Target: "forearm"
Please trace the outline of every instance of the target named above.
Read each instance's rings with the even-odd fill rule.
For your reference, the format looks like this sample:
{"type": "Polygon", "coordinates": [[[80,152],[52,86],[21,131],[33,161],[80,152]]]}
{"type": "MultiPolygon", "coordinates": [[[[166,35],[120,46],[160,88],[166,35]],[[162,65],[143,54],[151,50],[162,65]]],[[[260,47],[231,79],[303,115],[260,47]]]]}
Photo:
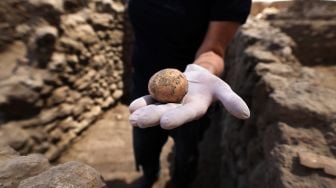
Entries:
{"type": "Polygon", "coordinates": [[[223,73],[224,69],[224,63],[223,56],[221,56],[214,52],[209,50],[209,51],[201,53],[196,59],[193,63],[201,66],[207,69],[208,71],[217,76],[219,76],[223,73]]]}
{"type": "Polygon", "coordinates": [[[219,76],[223,73],[224,69],[224,61],[225,51],[233,38],[236,32],[240,25],[239,23],[235,22],[210,22],[208,30],[203,42],[198,51],[195,57],[194,63],[203,67],[209,70],[209,71],[217,76],[219,76]]]}

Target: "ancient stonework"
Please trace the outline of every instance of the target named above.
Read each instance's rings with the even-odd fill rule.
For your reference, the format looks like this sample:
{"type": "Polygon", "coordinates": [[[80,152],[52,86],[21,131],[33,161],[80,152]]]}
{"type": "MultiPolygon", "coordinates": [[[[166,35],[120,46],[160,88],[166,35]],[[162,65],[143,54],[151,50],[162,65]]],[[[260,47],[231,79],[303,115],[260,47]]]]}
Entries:
{"type": "Polygon", "coordinates": [[[0,128],[1,142],[9,145],[22,154],[26,154],[34,152],[44,153],[51,160],[56,159],[78,135],[95,121],[104,111],[118,102],[123,95],[124,87],[123,77],[124,67],[122,59],[123,49],[123,21],[125,5],[122,1],[114,0],[55,0],[51,1],[41,0],[15,0],[2,2],[0,10],[1,20],[0,56],[1,60],[0,71],[0,128]],[[15,9],[21,10],[19,15],[15,9]]]}
{"type": "MultiPolygon", "coordinates": [[[[336,183],[335,175],[336,137],[336,55],[332,52],[336,47],[335,25],[336,26],[335,12],[331,18],[329,11],[319,11],[326,15],[313,15],[313,10],[307,15],[289,11],[266,15],[259,15],[259,19],[252,19],[241,29],[230,48],[226,58],[226,73],[224,78],[248,103],[251,110],[251,118],[246,121],[238,120],[227,114],[222,118],[223,129],[222,134],[222,166],[221,183],[222,187],[237,188],[287,188],[302,187],[306,188],[335,187],[336,183]]],[[[321,8],[321,3],[312,7],[321,8]]]]}

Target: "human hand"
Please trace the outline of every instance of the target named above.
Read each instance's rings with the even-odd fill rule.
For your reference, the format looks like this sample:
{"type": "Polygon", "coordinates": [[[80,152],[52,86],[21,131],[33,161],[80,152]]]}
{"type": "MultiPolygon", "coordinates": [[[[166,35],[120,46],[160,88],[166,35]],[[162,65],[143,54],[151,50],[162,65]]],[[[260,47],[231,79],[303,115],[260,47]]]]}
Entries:
{"type": "Polygon", "coordinates": [[[137,99],[132,102],[129,107],[131,114],[129,120],[132,125],[144,128],[159,125],[164,129],[172,129],[191,121],[201,118],[207,111],[212,102],[219,100],[224,106],[229,113],[240,119],[247,119],[250,115],[249,109],[244,101],[234,92],[232,90],[228,84],[202,67],[195,64],[189,64],[184,73],[188,81],[188,91],[180,104],[176,103],[161,104],[156,102],[149,94],[145,96],[137,99]]]}

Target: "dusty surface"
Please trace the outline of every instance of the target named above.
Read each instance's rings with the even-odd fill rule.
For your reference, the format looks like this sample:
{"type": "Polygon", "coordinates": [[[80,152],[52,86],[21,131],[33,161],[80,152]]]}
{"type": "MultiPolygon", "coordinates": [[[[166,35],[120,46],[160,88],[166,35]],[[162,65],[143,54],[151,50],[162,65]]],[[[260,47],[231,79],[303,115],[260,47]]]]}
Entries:
{"type": "MultiPolygon", "coordinates": [[[[65,153],[58,162],[62,163],[73,160],[79,161],[88,164],[98,170],[102,175],[110,188],[129,188],[141,175],[141,173],[135,171],[132,148],[131,127],[128,121],[128,115],[129,115],[127,107],[123,105],[119,105],[108,111],[101,120],[98,121],[84,133],[83,137],[80,139],[71,147],[65,153]]],[[[218,163],[220,159],[218,155],[218,145],[219,141],[215,142],[219,135],[218,127],[212,126],[208,131],[201,146],[201,157],[199,165],[201,169],[199,173],[199,177],[194,181],[195,187],[217,187],[218,183],[219,169],[218,163]],[[215,144],[207,144],[212,141],[215,144]]],[[[170,138],[165,146],[161,155],[161,162],[162,168],[160,180],[155,184],[154,188],[163,188],[169,185],[169,168],[170,162],[167,157],[171,158],[173,142],[170,138]]]]}

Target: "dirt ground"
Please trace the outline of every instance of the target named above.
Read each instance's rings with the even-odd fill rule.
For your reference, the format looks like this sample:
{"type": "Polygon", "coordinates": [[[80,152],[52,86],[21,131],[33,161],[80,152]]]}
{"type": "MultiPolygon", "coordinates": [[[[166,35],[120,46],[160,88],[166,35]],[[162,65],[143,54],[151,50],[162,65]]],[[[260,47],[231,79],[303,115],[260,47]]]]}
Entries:
{"type": "MultiPolygon", "coordinates": [[[[90,165],[99,171],[107,183],[109,188],[127,188],[132,187],[133,183],[141,176],[141,173],[136,171],[133,159],[131,131],[131,127],[128,121],[129,112],[126,105],[118,105],[111,109],[98,121],[87,130],[80,139],[67,150],[58,162],[61,163],[74,160],[83,162],[90,165]]],[[[199,164],[199,173],[193,187],[198,188],[207,187],[215,188],[219,186],[219,177],[220,157],[219,142],[220,126],[211,126],[208,130],[203,141],[200,145],[201,154],[199,164]]],[[[169,171],[170,159],[172,155],[173,140],[169,139],[165,146],[161,155],[161,164],[162,166],[160,180],[155,184],[154,188],[169,188],[169,171]]]]}

